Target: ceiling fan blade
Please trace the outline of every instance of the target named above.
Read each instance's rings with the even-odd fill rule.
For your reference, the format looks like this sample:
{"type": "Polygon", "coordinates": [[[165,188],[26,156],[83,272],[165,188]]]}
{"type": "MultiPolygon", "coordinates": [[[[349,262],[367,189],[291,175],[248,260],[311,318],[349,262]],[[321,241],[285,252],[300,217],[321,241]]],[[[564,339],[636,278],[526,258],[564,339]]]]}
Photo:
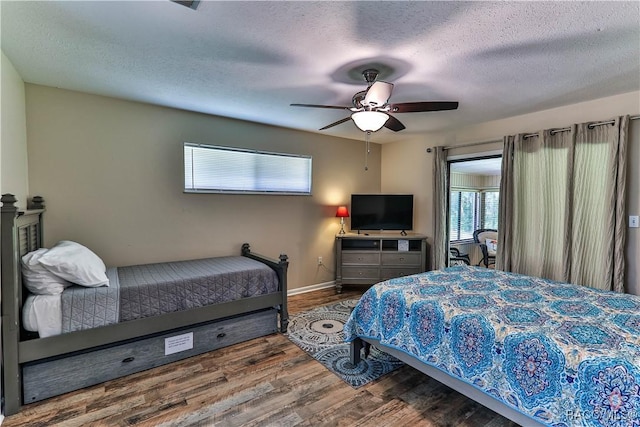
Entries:
{"type": "Polygon", "coordinates": [[[434,102],[416,102],[400,103],[390,104],[390,112],[400,113],[417,112],[426,112],[433,111],[450,110],[454,110],[458,108],[458,102],[433,101],[434,102]]]}
{"type": "Polygon", "coordinates": [[[363,98],[362,104],[366,106],[374,106],[381,107],[386,104],[390,97],[393,89],[393,84],[381,81],[376,81],[368,89],[364,99],[363,98]]]}
{"type": "Polygon", "coordinates": [[[403,130],[405,127],[398,119],[392,116],[387,114],[390,118],[385,122],[384,127],[396,132],[403,130]]]}
{"type": "Polygon", "coordinates": [[[340,120],[323,127],[318,130],[325,130],[327,129],[343,123],[347,121],[351,120],[351,117],[347,117],[345,118],[340,120]]]}
{"type": "Polygon", "coordinates": [[[349,110],[350,107],[342,106],[332,106],[326,105],[306,104],[301,104],[293,103],[295,104],[290,104],[290,106],[303,107],[319,108],[334,109],[349,110]]]}

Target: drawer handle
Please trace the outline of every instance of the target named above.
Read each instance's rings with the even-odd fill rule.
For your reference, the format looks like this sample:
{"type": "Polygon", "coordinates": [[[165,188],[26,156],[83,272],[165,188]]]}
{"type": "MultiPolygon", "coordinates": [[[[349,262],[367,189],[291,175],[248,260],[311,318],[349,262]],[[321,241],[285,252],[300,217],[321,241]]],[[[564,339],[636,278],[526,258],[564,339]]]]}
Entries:
{"type": "Polygon", "coordinates": [[[404,261],[406,259],[402,257],[399,258],[400,261],[404,261]]]}
{"type": "Polygon", "coordinates": [[[217,338],[224,338],[226,335],[226,333],[222,332],[224,333],[219,333],[217,336],[217,338]]]}
{"type": "Polygon", "coordinates": [[[128,357],[124,359],[123,358],[122,363],[129,363],[135,360],[135,357],[128,357]]]}

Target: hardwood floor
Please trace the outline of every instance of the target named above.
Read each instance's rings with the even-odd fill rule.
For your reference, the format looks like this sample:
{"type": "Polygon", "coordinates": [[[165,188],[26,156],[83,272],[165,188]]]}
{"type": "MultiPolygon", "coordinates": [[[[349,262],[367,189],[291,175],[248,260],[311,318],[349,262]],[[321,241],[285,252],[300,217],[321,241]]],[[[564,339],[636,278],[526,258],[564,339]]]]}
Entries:
{"type": "MultiPolygon", "coordinates": [[[[5,418],[2,426],[297,426],[481,426],[492,427],[516,425],[412,368],[405,366],[357,390],[345,383],[279,333],[215,351],[26,406],[18,414],[5,418]]],[[[359,297],[363,291],[346,288],[340,296],[331,289],[288,297],[291,314],[343,299],[359,297]]]]}

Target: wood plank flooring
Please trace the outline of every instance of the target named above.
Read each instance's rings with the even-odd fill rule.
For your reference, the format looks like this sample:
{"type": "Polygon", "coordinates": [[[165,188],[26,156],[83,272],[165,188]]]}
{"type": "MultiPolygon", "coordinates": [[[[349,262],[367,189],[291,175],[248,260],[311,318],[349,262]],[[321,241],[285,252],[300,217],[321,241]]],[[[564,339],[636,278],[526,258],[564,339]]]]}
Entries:
{"type": "MultiPolygon", "coordinates": [[[[26,406],[18,414],[5,418],[3,426],[281,426],[460,426],[511,427],[517,425],[411,368],[405,366],[365,386],[355,390],[326,369],[279,333],[201,355],[26,406]]],[[[340,296],[333,289],[313,292],[289,297],[289,312],[294,313],[343,299],[359,297],[364,290],[346,288],[340,296]]]]}

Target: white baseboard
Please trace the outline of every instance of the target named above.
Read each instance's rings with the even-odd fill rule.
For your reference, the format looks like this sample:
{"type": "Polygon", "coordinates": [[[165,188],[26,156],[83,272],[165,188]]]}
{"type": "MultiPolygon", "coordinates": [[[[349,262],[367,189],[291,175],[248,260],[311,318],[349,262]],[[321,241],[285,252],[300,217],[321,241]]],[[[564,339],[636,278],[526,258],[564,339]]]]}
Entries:
{"type": "Polygon", "coordinates": [[[289,296],[310,292],[330,288],[335,286],[335,281],[329,281],[331,282],[326,282],[293,289],[289,289],[287,292],[288,297],[289,296]]]}

